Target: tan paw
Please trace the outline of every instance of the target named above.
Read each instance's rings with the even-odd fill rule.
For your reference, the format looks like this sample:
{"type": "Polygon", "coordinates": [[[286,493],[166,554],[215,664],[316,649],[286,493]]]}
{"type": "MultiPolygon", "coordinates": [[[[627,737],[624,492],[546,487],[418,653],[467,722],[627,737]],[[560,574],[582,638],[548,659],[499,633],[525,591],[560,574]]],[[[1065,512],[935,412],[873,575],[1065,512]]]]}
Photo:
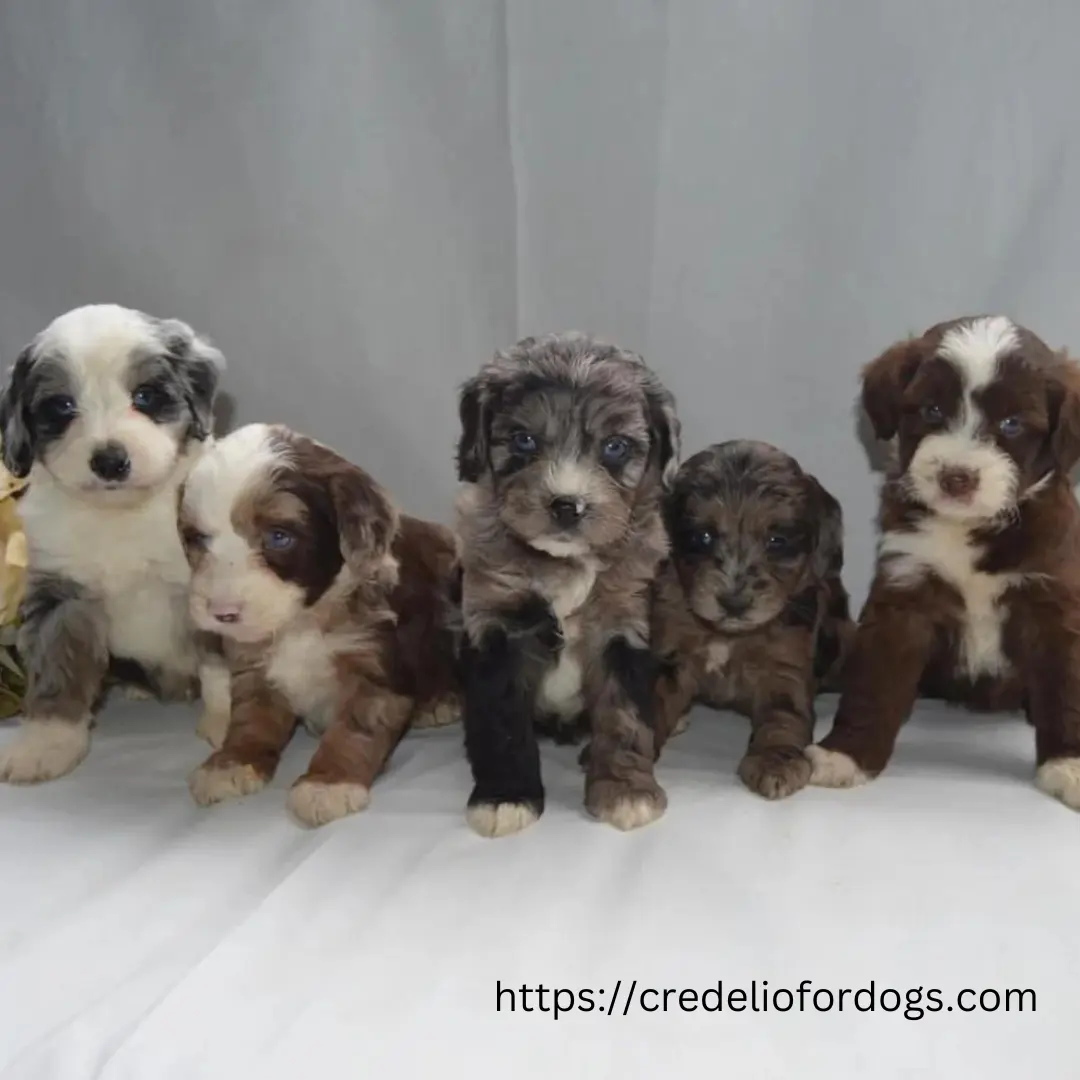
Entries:
{"type": "Polygon", "coordinates": [[[370,790],[361,784],[341,782],[333,783],[301,778],[292,786],[287,799],[287,807],[302,823],[315,827],[320,826],[366,809],[370,801],[370,790]]]}
{"type": "Polygon", "coordinates": [[[621,831],[629,831],[651,824],[663,815],[667,807],[667,794],[655,783],[648,787],[600,780],[586,794],[586,808],[595,817],[621,831]]]}
{"type": "Polygon", "coordinates": [[[449,699],[438,702],[430,708],[418,712],[412,722],[412,727],[416,729],[424,729],[445,726],[458,722],[461,716],[461,701],[454,699],[449,699]]]}
{"type": "Polygon", "coordinates": [[[224,801],[243,797],[260,791],[266,785],[266,779],[251,764],[233,764],[218,766],[205,764],[194,771],[188,778],[189,789],[194,800],[199,806],[208,806],[224,801]]]}
{"type": "Polygon", "coordinates": [[[867,782],[869,778],[849,756],[841,752],[826,749],[816,745],[806,747],[805,753],[811,764],[810,785],[834,788],[848,788],[858,786],[867,782]]]}
{"type": "Polygon", "coordinates": [[[0,781],[15,784],[31,784],[53,780],[69,773],[87,756],[90,743],[89,724],[58,719],[37,719],[24,721],[16,737],[0,750],[0,781]]]}
{"type": "Polygon", "coordinates": [[[155,695],[147,688],[134,684],[124,684],[120,687],[121,695],[126,699],[132,701],[151,701],[155,700],[155,695]]]}
{"type": "Polygon", "coordinates": [[[223,746],[227,733],[230,721],[230,714],[216,711],[206,708],[202,713],[196,729],[197,736],[207,742],[216,750],[223,746]]]}
{"type": "Polygon", "coordinates": [[[679,719],[671,733],[671,738],[673,738],[684,733],[689,729],[690,725],[689,717],[685,715],[679,719]]]}
{"type": "Polygon", "coordinates": [[[479,835],[488,838],[496,838],[510,835],[522,831],[536,822],[539,816],[533,807],[527,804],[510,803],[482,804],[468,807],[466,811],[467,824],[479,835]]]}
{"type": "Polygon", "coordinates": [[[738,767],[738,775],[748,789],[768,799],[780,799],[799,791],[808,783],[811,773],[811,763],[798,747],[775,747],[760,752],[750,753],[743,758],[738,767]]]}
{"type": "Polygon", "coordinates": [[[1080,757],[1051,759],[1037,769],[1035,782],[1039,789],[1057,799],[1071,809],[1080,811],[1080,757]]]}

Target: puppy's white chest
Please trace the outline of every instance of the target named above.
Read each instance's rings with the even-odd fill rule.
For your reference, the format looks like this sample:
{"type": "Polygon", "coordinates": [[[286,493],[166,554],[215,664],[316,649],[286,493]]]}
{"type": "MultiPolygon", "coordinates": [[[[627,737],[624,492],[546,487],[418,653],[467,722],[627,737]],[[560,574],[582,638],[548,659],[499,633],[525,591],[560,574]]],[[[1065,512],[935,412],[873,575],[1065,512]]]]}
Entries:
{"type": "Polygon", "coordinates": [[[596,579],[597,567],[593,562],[582,564],[580,571],[564,578],[549,597],[552,609],[559,622],[563,642],[557,663],[546,673],[539,690],[539,705],[546,711],[569,720],[578,715],[583,709],[582,680],[583,676],[582,645],[583,628],[580,610],[588,598],[596,579]]]}
{"type": "Polygon", "coordinates": [[[29,543],[32,570],[74,580],[103,603],[108,624],[108,644],[112,654],[175,670],[195,670],[187,608],[187,594],[190,572],[179,541],[176,523],[176,489],[165,490],[139,509],[126,510],[92,507],[50,491],[30,489],[21,508],[29,543]]]}
{"type": "Polygon", "coordinates": [[[731,654],[731,649],[729,643],[722,641],[713,641],[706,648],[703,659],[704,669],[707,674],[713,676],[721,676],[726,674],[731,654]]]}
{"type": "Polygon", "coordinates": [[[314,627],[286,633],[276,642],[265,666],[267,681],[286,698],[293,710],[314,734],[321,734],[333,718],[333,708],[338,698],[338,681],[334,663],[336,655],[348,647],[350,643],[344,635],[326,634],[314,627]]]}
{"type": "Polygon", "coordinates": [[[287,634],[276,644],[266,666],[266,678],[289,702],[294,712],[311,724],[322,727],[324,723],[323,717],[334,683],[332,656],[323,634],[319,630],[311,629],[287,634]]]}
{"type": "Polygon", "coordinates": [[[579,618],[571,616],[561,622],[563,642],[557,663],[547,672],[540,686],[539,698],[541,707],[546,711],[571,720],[583,710],[582,681],[583,668],[581,654],[581,624],[579,618]]]}
{"type": "Polygon", "coordinates": [[[974,569],[982,550],[970,544],[968,530],[956,523],[931,518],[912,533],[887,533],[882,538],[879,551],[884,560],[884,572],[897,584],[915,584],[931,573],[953,587],[961,598],[963,613],[958,661],[961,668],[970,678],[1003,675],[1010,667],[1002,647],[1002,633],[1007,611],[1002,599],[1006,591],[1023,580],[1023,574],[989,574],[974,569]]]}

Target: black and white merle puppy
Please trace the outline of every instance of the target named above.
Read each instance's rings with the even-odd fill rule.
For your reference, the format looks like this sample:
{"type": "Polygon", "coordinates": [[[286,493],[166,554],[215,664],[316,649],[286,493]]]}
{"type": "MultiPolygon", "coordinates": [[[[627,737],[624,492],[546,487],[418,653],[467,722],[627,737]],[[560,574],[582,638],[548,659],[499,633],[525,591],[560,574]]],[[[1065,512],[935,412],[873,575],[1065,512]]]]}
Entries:
{"type": "Polygon", "coordinates": [[[649,585],[669,547],[661,513],[661,493],[677,469],[680,431],[673,398],[638,355],[577,333],[525,339],[500,354],[463,387],[460,400],[459,478],[464,482],[458,506],[462,545],[466,748],[475,780],[466,818],[475,831],[489,837],[508,835],[536,821],[545,806],[536,732],[590,733],[584,803],[593,816],[623,830],[646,825],[664,813],[667,798],[654,779],[653,660],[649,647],[649,585]]]}
{"type": "Polygon", "coordinates": [[[17,477],[30,477],[20,508],[30,550],[30,573],[17,646],[29,676],[24,720],[19,734],[0,748],[0,781],[31,784],[70,773],[88,753],[92,715],[101,699],[111,667],[137,672],[150,691],[162,698],[188,698],[197,687],[198,664],[186,605],[189,571],[176,528],[178,489],[211,433],[213,407],[224,361],[220,352],[183,322],[157,319],[116,305],[92,305],[71,310],[52,323],[19,354],[0,397],[4,465],[17,477]]]}

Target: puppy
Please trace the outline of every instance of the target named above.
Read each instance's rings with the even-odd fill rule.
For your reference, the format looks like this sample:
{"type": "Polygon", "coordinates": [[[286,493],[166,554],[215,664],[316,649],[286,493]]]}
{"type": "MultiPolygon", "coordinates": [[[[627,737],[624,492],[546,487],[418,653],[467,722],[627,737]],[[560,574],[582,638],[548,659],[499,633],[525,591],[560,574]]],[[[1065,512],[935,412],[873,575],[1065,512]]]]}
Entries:
{"type": "Polygon", "coordinates": [[[833,729],[811,750],[814,784],[849,787],[879,774],[888,764],[899,729],[920,693],[979,708],[1024,708],[1036,732],[1037,786],[1075,809],[1080,809],[1080,515],[1068,473],[1080,457],[1080,368],[1026,329],[1001,316],[966,317],[936,325],[917,338],[895,344],[863,370],[862,401],[879,439],[895,441],[896,462],[882,489],[876,573],[861,616],[833,729]]]}
{"type": "Polygon", "coordinates": [[[192,471],[183,489],[179,515],[180,536],[192,569],[191,613],[200,630],[216,638],[229,671],[231,715],[221,748],[190,776],[190,790],[202,806],[258,791],[272,778],[299,718],[321,740],[307,771],[291,788],[287,805],[304,824],[319,825],[366,808],[373,783],[408,726],[418,721],[446,722],[460,710],[453,625],[459,566],[456,537],[445,528],[400,514],[386,493],[367,474],[326,447],[284,427],[256,424],[242,427],[218,442],[192,471]]]}
{"type": "Polygon", "coordinates": [[[30,572],[17,645],[28,675],[24,722],[18,738],[0,750],[0,780],[18,784],[51,780],[74,769],[89,751],[91,717],[102,697],[110,667],[140,678],[160,698],[187,698],[194,693],[197,663],[187,611],[188,568],[175,531],[177,491],[211,433],[213,407],[224,363],[221,352],[182,321],[159,319],[112,304],[76,308],[52,322],[18,356],[0,399],[4,465],[17,477],[29,477],[29,486],[19,505],[30,550],[30,572]]]}
{"type": "Polygon", "coordinates": [[[803,752],[813,736],[813,699],[820,685],[834,677],[854,629],[841,576],[843,561],[841,505],[789,455],[765,443],[739,440],[714,445],[685,461],[665,502],[665,517],[673,548],[653,587],[652,641],[662,669],[657,686],[657,750],[677,728],[694,702],[736,709],[751,717],[751,741],[737,772],[747,787],[768,798],[780,798],[803,788],[810,776],[810,764],[803,752]]]}
{"type": "Polygon", "coordinates": [[[459,400],[460,419],[458,520],[463,546],[465,738],[474,781],[466,818],[477,833],[494,838],[525,828],[542,814],[544,803],[536,725],[569,732],[580,727],[592,731],[584,801],[590,814],[623,830],[645,825],[663,813],[667,798],[654,779],[653,664],[649,648],[649,585],[668,546],[661,514],[661,493],[677,467],[680,431],[673,399],[639,356],[579,334],[527,338],[501,354],[464,385],[459,400]]]}

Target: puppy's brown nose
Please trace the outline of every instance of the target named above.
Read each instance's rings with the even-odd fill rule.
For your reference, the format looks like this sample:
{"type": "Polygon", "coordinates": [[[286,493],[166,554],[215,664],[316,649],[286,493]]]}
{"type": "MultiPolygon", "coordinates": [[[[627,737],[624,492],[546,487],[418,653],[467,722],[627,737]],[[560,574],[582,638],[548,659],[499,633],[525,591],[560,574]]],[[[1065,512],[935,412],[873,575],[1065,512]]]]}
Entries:
{"type": "Polygon", "coordinates": [[[209,613],[215,620],[223,624],[238,623],[240,619],[241,610],[239,605],[228,603],[210,603],[208,606],[209,613]]]}
{"type": "Polygon", "coordinates": [[[551,500],[549,509],[552,517],[561,526],[571,526],[578,523],[585,513],[585,505],[584,500],[566,496],[560,496],[551,500]]]}
{"type": "Polygon", "coordinates": [[[978,474],[973,470],[961,468],[945,468],[939,473],[938,482],[941,489],[949,497],[962,499],[970,496],[977,490],[979,483],[978,474]]]}

